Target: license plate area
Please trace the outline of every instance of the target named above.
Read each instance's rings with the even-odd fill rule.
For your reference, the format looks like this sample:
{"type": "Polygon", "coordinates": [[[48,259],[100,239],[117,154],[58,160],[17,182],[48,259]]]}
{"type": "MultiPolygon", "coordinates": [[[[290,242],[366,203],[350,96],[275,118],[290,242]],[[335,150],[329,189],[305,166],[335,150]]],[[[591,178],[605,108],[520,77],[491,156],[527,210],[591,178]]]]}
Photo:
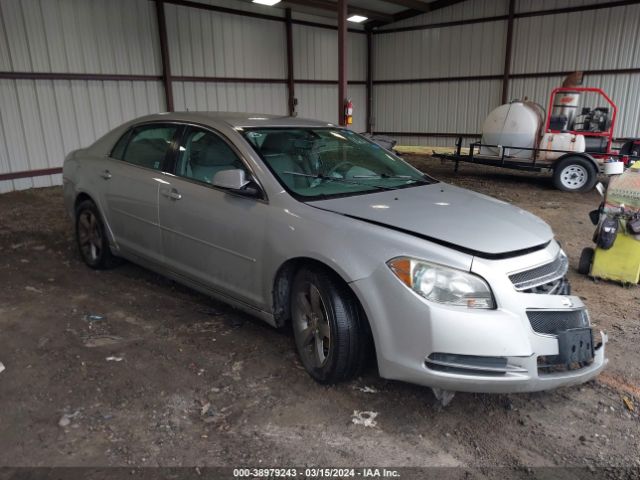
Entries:
{"type": "Polygon", "coordinates": [[[575,328],[559,332],[557,336],[559,344],[559,352],[558,359],[561,364],[570,365],[576,363],[588,363],[592,361],[594,357],[593,334],[591,328],[575,328]]]}

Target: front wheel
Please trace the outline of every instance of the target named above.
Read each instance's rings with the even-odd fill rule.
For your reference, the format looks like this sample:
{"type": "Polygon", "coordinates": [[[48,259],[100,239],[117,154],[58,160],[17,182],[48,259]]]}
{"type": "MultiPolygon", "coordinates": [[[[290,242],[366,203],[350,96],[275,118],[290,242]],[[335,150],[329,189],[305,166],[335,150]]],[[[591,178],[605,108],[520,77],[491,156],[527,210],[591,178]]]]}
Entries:
{"type": "Polygon", "coordinates": [[[554,166],[553,176],[554,186],[561,191],[572,192],[585,192],[593,189],[597,181],[597,170],[593,164],[588,160],[582,157],[574,156],[576,157],[568,157],[561,160],[554,166]]]}
{"type": "Polygon", "coordinates": [[[302,268],[295,277],[290,299],[293,328],[296,346],[302,363],[309,374],[317,381],[324,384],[331,384],[352,378],[360,372],[366,362],[368,347],[370,340],[364,322],[363,314],[352,292],[335,276],[321,269],[302,268]]]}

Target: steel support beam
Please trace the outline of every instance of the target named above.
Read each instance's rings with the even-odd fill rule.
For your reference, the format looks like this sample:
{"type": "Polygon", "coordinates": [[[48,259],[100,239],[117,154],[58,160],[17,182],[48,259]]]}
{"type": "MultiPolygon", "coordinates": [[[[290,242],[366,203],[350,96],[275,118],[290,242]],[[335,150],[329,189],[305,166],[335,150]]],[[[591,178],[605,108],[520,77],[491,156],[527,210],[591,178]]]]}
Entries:
{"type": "Polygon", "coordinates": [[[348,39],[347,28],[347,0],[338,0],[338,74],[338,89],[339,105],[338,116],[340,125],[346,125],[346,118],[344,114],[344,105],[347,94],[347,43],[348,39]]]}
{"type": "Polygon", "coordinates": [[[515,12],[515,0],[509,0],[509,10],[507,24],[507,29],[505,49],[504,64],[502,83],[502,90],[501,103],[503,104],[507,103],[508,99],[509,80],[510,78],[512,58],[512,52],[513,36],[515,12]]]}
{"type": "Polygon", "coordinates": [[[367,40],[367,54],[366,77],[366,131],[371,133],[373,128],[373,35],[370,29],[368,29],[366,38],[367,40]]]}
{"type": "Polygon", "coordinates": [[[164,0],[156,0],[155,4],[156,6],[157,19],[160,47],[162,67],[162,75],[165,94],[165,98],[167,111],[171,112],[174,111],[174,105],[172,85],[172,81],[168,45],[164,4],[164,0]]]}
{"type": "Polygon", "coordinates": [[[295,91],[294,72],[293,51],[292,18],[291,9],[287,8],[285,12],[285,18],[286,38],[287,72],[288,103],[288,110],[289,116],[293,116],[295,112],[295,91]]]}

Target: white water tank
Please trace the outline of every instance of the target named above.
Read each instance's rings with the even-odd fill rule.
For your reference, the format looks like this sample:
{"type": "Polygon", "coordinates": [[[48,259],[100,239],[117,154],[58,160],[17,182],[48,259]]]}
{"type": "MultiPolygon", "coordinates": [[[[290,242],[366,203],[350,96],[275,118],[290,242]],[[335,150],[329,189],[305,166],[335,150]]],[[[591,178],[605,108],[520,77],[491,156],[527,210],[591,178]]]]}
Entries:
{"type": "Polygon", "coordinates": [[[568,152],[584,152],[586,148],[584,136],[570,133],[545,133],[541,140],[538,148],[542,150],[560,150],[561,152],[540,151],[538,157],[539,160],[546,161],[551,161],[556,159],[568,152]]]}
{"type": "MultiPolygon", "coordinates": [[[[514,147],[535,148],[540,133],[542,118],[540,107],[528,102],[515,101],[511,103],[502,105],[491,111],[485,120],[482,129],[482,144],[499,145],[505,147],[514,147]]],[[[523,150],[516,148],[507,148],[504,155],[519,158],[532,158],[533,152],[529,150],[523,150]]],[[[500,155],[498,147],[483,147],[479,150],[481,155],[489,156],[500,155]]]]}

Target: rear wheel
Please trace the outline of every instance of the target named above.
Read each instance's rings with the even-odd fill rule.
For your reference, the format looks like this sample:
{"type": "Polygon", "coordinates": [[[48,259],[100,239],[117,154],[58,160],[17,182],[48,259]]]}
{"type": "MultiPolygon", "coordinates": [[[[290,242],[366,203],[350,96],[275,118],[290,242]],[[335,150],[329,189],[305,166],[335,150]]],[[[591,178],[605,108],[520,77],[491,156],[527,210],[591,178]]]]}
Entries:
{"type": "Polygon", "coordinates": [[[90,200],[85,200],[78,205],[76,212],[76,239],[81,256],[84,262],[90,267],[94,269],[105,269],[113,267],[117,264],[117,259],[111,252],[106,231],[99,212],[95,204],[90,200]]]}
{"type": "Polygon", "coordinates": [[[597,171],[594,165],[588,160],[582,157],[568,157],[561,160],[555,165],[553,176],[554,186],[560,190],[570,192],[585,192],[593,189],[597,181],[597,171]]]}
{"type": "Polygon", "coordinates": [[[296,347],[302,363],[306,370],[316,381],[326,384],[334,383],[352,378],[360,372],[365,365],[370,339],[364,324],[363,314],[352,292],[335,276],[321,269],[302,268],[295,277],[291,293],[291,313],[296,347]]]}
{"type": "Polygon", "coordinates": [[[589,247],[583,249],[579,260],[578,271],[581,274],[587,275],[590,273],[594,255],[594,249],[589,247]]]}

